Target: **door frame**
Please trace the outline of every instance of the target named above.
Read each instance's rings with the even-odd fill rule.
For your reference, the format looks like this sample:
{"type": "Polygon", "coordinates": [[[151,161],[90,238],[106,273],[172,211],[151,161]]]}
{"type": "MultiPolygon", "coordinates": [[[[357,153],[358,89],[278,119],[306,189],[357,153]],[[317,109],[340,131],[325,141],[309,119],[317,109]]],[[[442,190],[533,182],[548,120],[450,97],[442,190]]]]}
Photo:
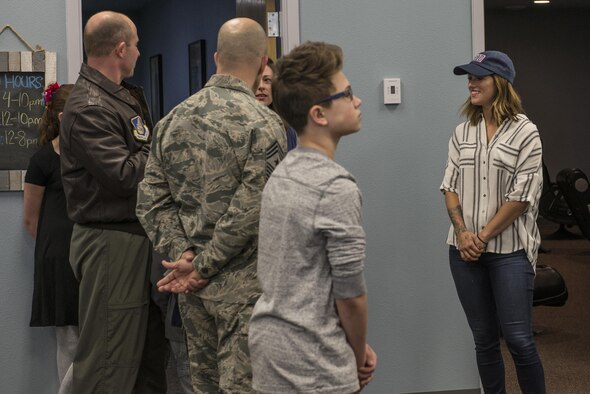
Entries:
{"type": "Polygon", "coordinates": [[[286,54],[300,43],[300,29],[299,6],[299,0],[281,0],[280,26],[281,34],[281,54],[284,55],[286,54]]]}
{"type": "Polygon", "coordinates": [[[485,29],[484,6],[484,0],[471,0],[472,22],[472,48],[473,56],[477,55],[476,54],[485,50],[485,29]]]}
{"type": "Polygon", "coordinates": [[[66,56],[67,62],[67,82],[73,84],[77,79],[80,66],[83,61],[82,14],[81,0],[65,0],[66,24],[66,42],[67,52],[66,56]]]}

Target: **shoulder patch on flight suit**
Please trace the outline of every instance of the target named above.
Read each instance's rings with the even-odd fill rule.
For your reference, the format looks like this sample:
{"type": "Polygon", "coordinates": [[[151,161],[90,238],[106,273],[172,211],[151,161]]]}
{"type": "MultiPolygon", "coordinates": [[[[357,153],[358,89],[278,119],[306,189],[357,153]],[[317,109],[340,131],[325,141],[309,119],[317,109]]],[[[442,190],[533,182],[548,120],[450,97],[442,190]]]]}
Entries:
{"type": "Polygon", "coordinates": [[[148,128],[144,123],[140,116],[136,116],[130,119],[131,124],[132,122],[133,128],[133,134],[135,139],[143,142],[147,142],[149,138],[150,132],[148,128]]]}

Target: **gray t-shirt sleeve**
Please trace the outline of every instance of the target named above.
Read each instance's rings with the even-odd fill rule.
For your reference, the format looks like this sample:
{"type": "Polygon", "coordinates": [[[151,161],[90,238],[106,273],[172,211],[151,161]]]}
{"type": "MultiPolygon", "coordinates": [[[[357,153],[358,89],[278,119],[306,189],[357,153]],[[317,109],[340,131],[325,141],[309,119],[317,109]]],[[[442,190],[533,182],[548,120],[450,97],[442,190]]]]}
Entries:
{"type": "Polygon", "coordinates": [[[361,209],[361,197],[360,192],[355,182],[349,178],[343,177],[338,177],[325,189],[315,212],[314,223],[316,230],[322,233],[326,240],[326,251],[331,270],[333,282],[333,294],[336,299],[344,299],[357,297],[366,293],[366,288],[363,271],[365,252],[365,234],[362,226],[361,209]]]}

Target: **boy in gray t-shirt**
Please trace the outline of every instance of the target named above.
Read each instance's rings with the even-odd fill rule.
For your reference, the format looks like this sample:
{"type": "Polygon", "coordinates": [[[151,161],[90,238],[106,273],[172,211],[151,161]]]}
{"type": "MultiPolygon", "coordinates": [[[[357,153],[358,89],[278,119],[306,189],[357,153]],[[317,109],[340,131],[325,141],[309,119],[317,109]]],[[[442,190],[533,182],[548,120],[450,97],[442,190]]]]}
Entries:
{"type": "Polygon", "coordinates": [[[263,393],[289,392],[330,393],[352,393],[361,389],[372,380],[377,361],[375,352],[366,344],[367,320],[367,298],[363,270],[365,239],[361,218],[361,195],[353,175],[332,160],[340,137],[359,131],[361,123],[360,99],[353,94],[348,81],[342,70],[342,51],[338,46],[316,42],[309,42],[299,46],[277,62],[277,70],[272,85],[274,101],[278,112],[298,133],[299,145],[275,169],[264,189],[261,205],[257,272],[263,293],[255,306],[249,329],[249,345],[252,363],[254,388],[263,393]]]}

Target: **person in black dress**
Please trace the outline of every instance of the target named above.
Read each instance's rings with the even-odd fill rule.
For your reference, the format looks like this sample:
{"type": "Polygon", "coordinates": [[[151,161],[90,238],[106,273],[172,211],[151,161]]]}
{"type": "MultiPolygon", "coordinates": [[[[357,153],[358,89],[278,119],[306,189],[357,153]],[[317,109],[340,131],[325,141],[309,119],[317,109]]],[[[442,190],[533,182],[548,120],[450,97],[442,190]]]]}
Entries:
{"type": "Polygon", "coordinates": [[[56,83],[51,85],[44,91],[45,107],[40,125],[39,150],[31,157],[25,178],[24,189],[24,223],[27,230],[35,240],[34,288],[30,326],[35,327],[55,326],[57,343],[57,363],[60,386],[59,393],[68,392],[71,384],[71,367],[78,338],[78,282],[75,278],[69,262],[69,247],[73,224],[68,218],[60,171],[59,140],[59,123],[65,102],[74,85],[60,85],[56,83]]]}

